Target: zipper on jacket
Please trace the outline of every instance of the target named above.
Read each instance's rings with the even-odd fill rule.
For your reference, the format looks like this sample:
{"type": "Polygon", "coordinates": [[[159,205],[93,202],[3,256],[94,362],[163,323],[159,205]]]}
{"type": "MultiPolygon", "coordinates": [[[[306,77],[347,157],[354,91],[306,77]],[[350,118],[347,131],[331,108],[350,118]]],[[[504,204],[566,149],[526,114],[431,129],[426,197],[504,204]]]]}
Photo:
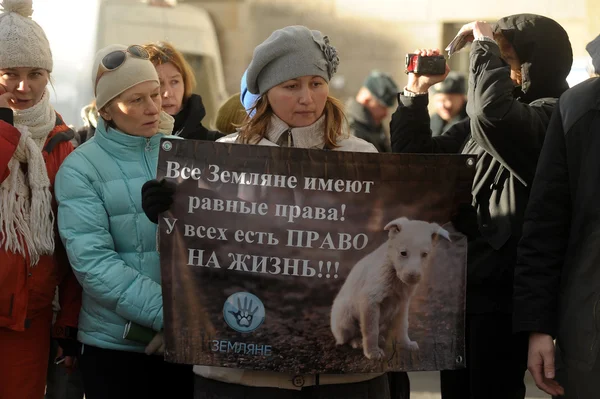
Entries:
{"type": "Polygon", "coordinates": [[[287,131],[288,136],[287,137],[287,141],[288,147],[293,147],[293,142],[292,131],[293,130],[289,129],[287,131]]]}
{"type": "Polygon", "coordinates": [[[149,178],[155,178],[153,174],[148,161],[148,157],[151,152],[152,148],[151,145],[150,138],[146,138],[146,143],[143,155],[149,178]]]}

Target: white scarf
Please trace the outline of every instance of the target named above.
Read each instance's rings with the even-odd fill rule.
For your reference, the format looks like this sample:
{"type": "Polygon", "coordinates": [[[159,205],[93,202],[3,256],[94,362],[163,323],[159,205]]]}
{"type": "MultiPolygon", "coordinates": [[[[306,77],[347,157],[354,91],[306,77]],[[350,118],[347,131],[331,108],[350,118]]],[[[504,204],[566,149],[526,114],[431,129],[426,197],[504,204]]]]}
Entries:
{"type": "Polygon", "coordinates": [[[0,184],[0,246],[8,251],[25,255],[26,247],[33,267],[37,264],[41,255],[48,255],[54,253],[54,215],[52,209],[52,196],[50,192],[50,183],[42,152],[46,140],[50,132],[54,129],[56,118],[54,110],[49,101],[49,94],[47,89],[39,102],[29,109],[14,111],[14,124],[21,134],[20,140],[16,150],[8,164],[10,174],[5,181],[0,184]],[[27,163],[27,174],[23,173],[20,163],[27,163]]]}
{"type": "Polygon", "coordinates": [[[161,111],[159,115],[159,126],[158,133],[161,133],[167,135],[171,135],[174,127],[174,121],[175,121],[173,117],[164,111],[161,111]]]}

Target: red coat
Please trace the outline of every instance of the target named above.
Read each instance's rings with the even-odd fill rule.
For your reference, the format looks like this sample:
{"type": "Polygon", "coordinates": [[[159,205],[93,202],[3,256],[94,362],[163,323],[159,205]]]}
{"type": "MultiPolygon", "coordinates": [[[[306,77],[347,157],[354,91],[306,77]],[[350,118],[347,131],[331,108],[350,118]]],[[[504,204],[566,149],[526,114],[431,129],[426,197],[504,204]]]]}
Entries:
{"type": "MultiPolygon", "coordinates": [[[[10,252],[0,247],[0,328],[6,328],[17,331],[24,331],[31,319],[51,307],[55,292],[55,287],[59,287],[61,311],[55,324],[54,333],[56,338],[72,337],[77,325],[79,312],[81,305],[81,289],[70,267],[67,256],[55,226],[55,234],[56,249],[53,255],[42,256],[35,267],[30,267],[28,257],[10,252]]],[[[49,135],[44,148],[43,153],[51,186],[50,189],[53,195],[54,180],[58,170],[63,161],[74,150],[70,140],[73,136],[72,132],[64,123],[58,113],[56,125],[49,135]]],[[[20,132],[8,122],[0,120],[0,184],[10,175],[8,164],[19,142],[20,132]]],[[[56,203],[53,199],[53,209],[55,216],[57,211],[56,203]]]]}

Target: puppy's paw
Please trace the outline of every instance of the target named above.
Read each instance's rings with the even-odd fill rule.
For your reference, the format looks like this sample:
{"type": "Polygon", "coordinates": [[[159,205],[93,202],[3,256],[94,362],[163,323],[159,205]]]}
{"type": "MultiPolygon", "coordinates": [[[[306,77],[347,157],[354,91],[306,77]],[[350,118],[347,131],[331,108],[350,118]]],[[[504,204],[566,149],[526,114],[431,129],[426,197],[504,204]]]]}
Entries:
{"type": "Polygon", "coordinates": [[[350,345],[355,349],[363,347],[362,346],[362,340],[359,338],[355,338],[350,341],[350,345]]]}
{"type": "Polygon", "coordinates": [[[402,348],[407,350],[411,352],[418,351],[419,349],[418,343],[416,341],[412,341],[408,340],[409,341],[402,342],[398,345],[402,348]]]}
{"type": "Polygon", "coordinates": [[[347,341],[346,337],[344,334],[343,330],[341,331],[337,329],[333,328],[332,329],[332,333],[336,343],[337,346],[342,345],[346,343],[347,341]]]}
{"type": "Polygon", "coordinates": [[[384,351],[380,348],[378,347],[374,347],[376,348],[368,349],[364,348],[364,353],[367,358],[373,360],[382,360],[385,356],[385,355],[384,351]]]}

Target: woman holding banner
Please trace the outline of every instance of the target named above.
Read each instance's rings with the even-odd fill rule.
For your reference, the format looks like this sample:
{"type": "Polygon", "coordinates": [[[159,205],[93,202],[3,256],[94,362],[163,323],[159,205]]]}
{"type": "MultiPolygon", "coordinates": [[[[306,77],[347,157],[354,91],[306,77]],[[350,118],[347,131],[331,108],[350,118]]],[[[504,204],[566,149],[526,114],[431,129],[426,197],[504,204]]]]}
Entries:
{"type": "Polygon", "coordinates": [[[173,118],[161,110],[160,81],[147,52],[140,46],[112,45],[98,51],[92,73],[100,119],[93,139],[83,145],[64,162],[56,177],[56,193],[59,204],[58,217],[59,230],[75,274],[84,289],[78,338],[83,344],[80,362],[87,399],[191,397],[193,380],[191,367],[166,363],[161,355],[162,348],[163,308],[159,261],[156,245],[156,226],[142,214],[140,192],[142,184],[156,174],[159,140],[173,130],[173,118]],[[125,325],[129,322],[145,327],[155,336],[147,346],[124,338],[125,325]]]}
{"type": "MultiPolygon", "coordinates": [[[[223,143],[239,143],[338,151],[377,152],[373,145],[348,134],[345,125],[345,118],[341,103],[329,95],[329,81],[336,71],[339,61],[335,48],[330,45],[328,37],[317,31],[301,26],[289,26],[275,32],[255,49],[252,61],[247,71],[246,77],[249,92],[259,96],[244,124],[238,132],[220,139],[223,143]]],[[[390,390],[386,374],[301,375],[201,366],[196,366],[195,398],[294,398],[330,397],[351,399],[390,398],[390,390]]],[[[142,200],[144,209],[151,220],[157,220],[158,214],[167,210],[172,202],[173,188],[169,183],[152,180],[143,187],[142,200]]]]}

